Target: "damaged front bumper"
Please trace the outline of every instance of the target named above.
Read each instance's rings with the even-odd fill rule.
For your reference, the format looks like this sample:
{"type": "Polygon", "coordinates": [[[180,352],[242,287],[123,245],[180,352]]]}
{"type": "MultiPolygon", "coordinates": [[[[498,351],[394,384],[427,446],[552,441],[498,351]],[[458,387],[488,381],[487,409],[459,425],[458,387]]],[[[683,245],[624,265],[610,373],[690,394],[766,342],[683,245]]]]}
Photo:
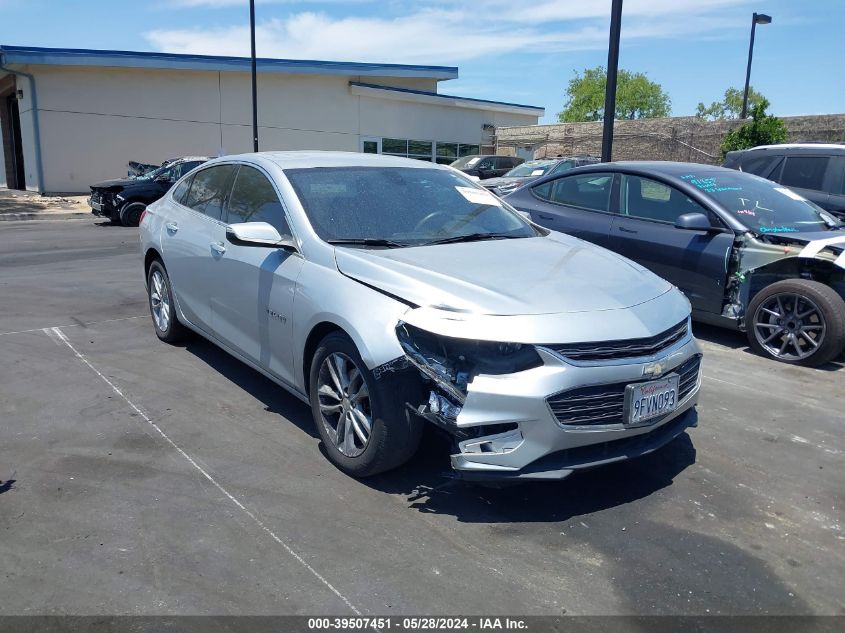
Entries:
{"type": "Polygon", "coordinates": [[[450,381],[441,364],[405,348],[409,363],[417,368],[427,385],[428,401],[412,407],[417,414],[451,434],[454,440],[451,464],[457,477],[476,480],[519,479],[563,479],[575,471],[644,455],[661,447],[697,423],[696,407],[700,386],[701,352],[688,327],[683,335],[653,355],[578,363],[549,347],[538,345],[528,346],[537,353],[539,362],[519,371],[493,375],[478,373],[462,383],[460,372],[450,381]],[[639,424],[629,424],[627,387],[670,377],[678,378],[678,401],[674,411],[639,424]]]}

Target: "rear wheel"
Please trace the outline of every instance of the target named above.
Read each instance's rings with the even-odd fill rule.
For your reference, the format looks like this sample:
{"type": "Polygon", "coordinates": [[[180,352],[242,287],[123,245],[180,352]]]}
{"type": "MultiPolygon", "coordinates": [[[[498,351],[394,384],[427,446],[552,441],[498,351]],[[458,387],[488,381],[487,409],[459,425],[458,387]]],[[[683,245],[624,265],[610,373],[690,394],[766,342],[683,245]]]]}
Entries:
{"type": "Polygon", "coordinates": [[[355,477],[367,477],[398,467],[411,457],[419,445],[422,429],[422,422],[406,410],[405,403],[410,397],[414,387],[406,377],[400,376],[383,377],[377,381],[363,362],[353,341],[343,333],[336,332],[324,337],[313,356],[310,373],[309,391],[313,417],[329,459],[341,470],[355,477]]]}
{"type": "Polygon", "coordinates": [[[119,215],[120,223],[125,226],[138,226],[143,212],[146,208],[146,204],[139,202],[127,202],[120,208],[119,215]]]}
{"type": "Polygon", "coordinates": [[[187,329],[178,321],[169,278],[165,269],[160,260],[155,260],[150,266],[148,273],[148,299],[155,332],[159,339],[168,343],[176,343],[183,339],[187,333],[187,329]]]}
{"type": "Polygon", "coordinates": [[[746,329],[750,345],[758,353],[782,362],[814,367],[832,361],[845,347],[845,301],[830,287],[818,282],[804,279],[777,281],[756,294],[748,307],[746,329]]]}

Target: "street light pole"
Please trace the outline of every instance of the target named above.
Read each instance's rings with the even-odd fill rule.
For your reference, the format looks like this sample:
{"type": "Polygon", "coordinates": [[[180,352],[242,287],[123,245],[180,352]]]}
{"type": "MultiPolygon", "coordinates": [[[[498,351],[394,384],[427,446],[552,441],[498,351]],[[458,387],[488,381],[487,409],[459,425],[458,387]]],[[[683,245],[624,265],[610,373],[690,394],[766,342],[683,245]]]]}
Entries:
{"type": "Polygon", "coordinates": [[[619,49],[621,26],[622,0],[613,0],[612,6],[610,28],[608,57],[604,113],[601,162],[610,162],[612,153],[613,133],[615,114],[618,65],[619,49]]]}
{"type": "Polygon", "coordinates": [[[772,20],[771,16],[754,12],[752,18],[752,24],[751,31],[745,83],[743,99],[743,104],[740,118],[744,120],[747,116],[747,107],[753,51],[756,28],[756,24],[769,24],[772,20]]]}
{"type": "Polygon", "coordinates": [[[255,32],[255,4],[254,0],[250,0],[250,22],[251,44],[251,71],[252,93],[252,115],[253,137],[253,152],[259,152],[257,112],[257,72],[256,55],[255,32]]]}

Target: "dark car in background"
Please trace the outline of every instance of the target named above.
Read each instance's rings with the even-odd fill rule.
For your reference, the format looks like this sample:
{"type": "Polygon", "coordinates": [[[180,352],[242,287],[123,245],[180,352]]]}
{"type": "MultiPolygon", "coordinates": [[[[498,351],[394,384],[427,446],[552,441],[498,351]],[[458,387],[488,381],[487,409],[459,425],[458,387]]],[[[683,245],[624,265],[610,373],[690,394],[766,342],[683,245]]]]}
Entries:
{"type": "Polygon", "coordinates": [[[784,185],[795,191],[805,198],[845,220],[845,145],[817,143],[797,143],[765,146],[729,152],[723,166],[754,174],[784,185]]]}
{"type": "Polygon", "coordinates": [[[94,215],[109,218],[112,223],[127,226],[137,226],[141,216],[147,205],[159,199],[171,188],[174,183],[191,170],[207,161],[209,157],[190,156],[171,160],[160,167],[140,176],[103,181],[92,185],[89,203],[94,215]]]}
{"type": "Polygon", "coordinates": [[[833,359],[845,349],[845,226],[829,213],[788,188],[760,177],[721,167],[687,163],[659,162],[623,162],[592,165],[541,178],[503,199],[542,226],[587,240],[623,255],[675,284],[690,300],[695,320],[745,331],[751,347],[760,354],[786,363],[817,366],[833,359]]]}
{"type": "Polygon", "coordinates": [[[486,179],[481,185],[497,195],[502,196],[511,193],[521,186],[542,176],[561,172],[575,167],[598,163],[601,159],[597,157],[586,155],[579,156],[546,158],[527,161],[515,167],[500,177],[486,179]]]}
{"type": "Polygon", "coordinates": [[[477,177],[482,180],[490,178],[502,176],[514,167],[523,163],[524,159],[512,156],[486,155],[467,155],[452,162],[450,166],[459,170],[468,175],[477,177]]]}

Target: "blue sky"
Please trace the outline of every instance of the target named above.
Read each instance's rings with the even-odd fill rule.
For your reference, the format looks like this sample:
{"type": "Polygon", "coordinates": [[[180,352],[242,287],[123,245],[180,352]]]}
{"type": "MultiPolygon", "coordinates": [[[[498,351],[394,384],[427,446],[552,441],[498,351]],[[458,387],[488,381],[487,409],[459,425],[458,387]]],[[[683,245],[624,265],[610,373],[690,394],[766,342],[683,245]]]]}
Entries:
{"type": "MultiPolygon", "coordinates": [[[[454,65],[460,68],[460,79],[440,83],[443,93],[545,106],[545,123],[554,121],[565,100],[563,91],[574,71],[606,63],[610,0],[330,0],[257,0],[258,56],[454,65]]],[[[624,0],[620,67],[645,73],[663,86],[672,99],[672,115],[692,114],[698,101],[716,101],[728,86],[743,86],[751,15],[755,11],[773,15],[773,24],[758,27],[751,84],[769,98],[776,115],[845,113],[845,79],[842,68],[842,31],[845,20],[845,0],[624,0]]],[[[0,44],[247,55],[249,50],[247,0],[76,0],[0,0],[0,44]]]]}

